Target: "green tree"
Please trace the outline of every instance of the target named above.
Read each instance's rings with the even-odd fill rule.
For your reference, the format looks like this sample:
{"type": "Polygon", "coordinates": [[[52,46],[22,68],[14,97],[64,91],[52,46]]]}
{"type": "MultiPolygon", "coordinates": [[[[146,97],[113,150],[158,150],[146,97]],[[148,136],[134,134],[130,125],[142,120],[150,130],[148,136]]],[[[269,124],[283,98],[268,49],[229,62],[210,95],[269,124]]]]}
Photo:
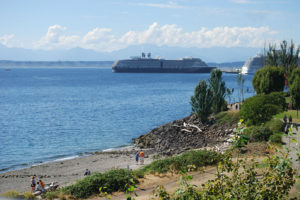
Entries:
{"type": "Polygon", "coordinates": [[[271,96],[273,95],[268,95],[260,94],[246,99],[241,108],[240,113],[240,117],[246,120],[248,125],[260,125],[260,124],[270,120],[272,116],[283,111],[282,105],[278,105],[277,101],[278,100],[274,101],[274,97],[271,96]]]}
{"type": "Polygon", "coordinates": [[[288,76],[288,81],[289,85],[292,85],[294,80],[295,80],[296,77],[300,77],[300,68],[298,67],[296,68],[294,68],[292,72],[291,71],[289,78],[288,76]]]}
{"type": "Polygon", "coordinates": [[[297,67],[298,60],[298,56],[300,51],[300,46],[296,47],[292,40],[289,46],[286,40],[282,41],[280,45],[280,49],[277,50],[275,45],[270,44],[266,56],[266,65],[273,66],[282,66],[284,69],[284,73],[288,74],[296,67],[297,67]]]}
{"type": "Polygon", "coordinates": [[[225,98],[227,94],[227,90],[225,84],[225,83],[222,79],[222,71],[217,69],[216,70],[212,70],[209,80],[208,79],[209,85],[209,89],[211,90],[213,98],[212,107],[213,114],[214,113],[218,113],[222,111],[227,110],[227,104],[225,100],[225,98]]]}
{"type": "Polygon", "coordinates": [[[300,107],[300,76],[297,76],[294,80],[291,86],[290,85],[290,90],[292,98],[293,105],[297,110],[297,120],[298,118],[298,111],[300,107]]]}
{"type": "Polygon", "coordinates": [[[192,113],[194,113],[200,120],[203,123],[207,122],[209,116],[212,112],[211,108],[212,104],[213,96],[211,91],[206,83],[204,80],[199,82],[195,89],[194,94],[191,98],[192,113]]]}
{"type": "Polygon", "coordinates": [[[279,66],[279,62],[278,55],[276,48],[276,44],[269,44],[269,48],[266,54],[266,56],[265,61],[266,65],[273,66],[279,66]]]}
{"type": "Polygon", "coordinates": [[[282,68],[276,67],[266,66],[256,71],[256,72],[252,80],[252,83],[253,87],[257,94],[262,94],[260,93],[268,94],[272,92],[281,91],[283,91],[285,83],[284,72],[282,68]]]}

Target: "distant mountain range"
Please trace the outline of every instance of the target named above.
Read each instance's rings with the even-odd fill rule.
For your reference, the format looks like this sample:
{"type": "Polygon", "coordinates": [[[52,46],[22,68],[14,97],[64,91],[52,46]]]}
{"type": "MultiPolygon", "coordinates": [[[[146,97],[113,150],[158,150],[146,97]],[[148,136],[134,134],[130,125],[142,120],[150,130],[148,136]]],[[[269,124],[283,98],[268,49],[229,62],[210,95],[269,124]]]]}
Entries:
{"type": "Polygon", "coordinates": [[[9,48],[0,44],[0,60],[23,61],[113,61],[119,59],[124,59],[128,58],[132,56],[140,56],[141,52],[151,52],[153,58],[158,57],[168,59],[177,59],[183,57],[191,57],[200,58],[207,63],[211,62],[218,63],[222,63],[227,62],[228,64],[233,61],[237,61],[246,60],[251,57],[257,54],[262,49],[256,48],[251,48],[235,47],[227,48],[223,47],[203,48],[184,48],[180,47],[158,46],[153,45],[133,46],[127,47],[127,48],[111,52],[98,52],[81,48],[75,48],[67,50],[53,50],[49,51],[43,50],[36,50],[20,48],[9,48]]]}
{"type": "Polygon", "coordinates": [[[0,60],[0,68],[28,67],[34,67],[32,68],[39,67],[111,67],[113,63],[113,61],[18,61],[4,60],[0,60]]]}
{"type": "MultiPolygon", "coordinates": [[[[0,68],[4,68],[25,67],[111,67],[114,61],[18,61],[4,60],[0,60],[0,68]]],[[[245,62],[241,61],[240,62],[236,62],[216,63],[207,63],[209,66],[221,68],[241,68],[245,62]]]]}

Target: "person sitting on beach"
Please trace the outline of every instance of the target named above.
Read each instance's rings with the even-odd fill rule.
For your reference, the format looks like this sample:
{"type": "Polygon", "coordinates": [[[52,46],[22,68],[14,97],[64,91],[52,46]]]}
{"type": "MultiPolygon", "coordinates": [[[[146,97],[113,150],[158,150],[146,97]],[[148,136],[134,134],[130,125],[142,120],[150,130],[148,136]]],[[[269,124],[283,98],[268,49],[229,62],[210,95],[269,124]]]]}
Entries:
{"type": "Polygon", "coordinates": [[[90,170],[86,169],[85,174],[84,172],[84,176],[86,176],[90,175],[91,171],[90,173],[90,170]]]}
{"type": "Polygon", "coordinates": [[[42,188],[45,189],[45,184],[44,183],[40,178],[39,182],[42,188]]]}
{"type": "Polygon", "coordinates": [[[32,175],[31,182],[31,192],[32,194],[35,190],[36,184],[35,178],[35,174],[33,177],[32,175]]]}
{"type": "Polygon", "coordinates": [[[47,190],[43,188],[42,188],[41,184],[38,182],[37,183],[36,191],[46,192],[45,191],[47,190]]]}
{"type": "Polygon", "coordinates": [[[139,160],[139,152],[137,152],[135,156],[136,163],[138,164],[139,160]]]}
{"type": "Polygon", "coordinates": [[[144,163],[144,156],[145,156],[143,151],[142,150],[139,154],[140,163],[143,165],[144,163]]]}

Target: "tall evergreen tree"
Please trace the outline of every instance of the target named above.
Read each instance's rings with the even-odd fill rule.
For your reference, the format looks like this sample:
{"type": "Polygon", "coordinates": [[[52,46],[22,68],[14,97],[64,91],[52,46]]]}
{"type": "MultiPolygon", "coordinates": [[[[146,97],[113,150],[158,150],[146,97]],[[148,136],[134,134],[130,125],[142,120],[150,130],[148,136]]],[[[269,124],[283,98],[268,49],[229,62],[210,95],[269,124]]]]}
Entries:
{"type": "Polygon", "coordinates": [[[212,111],[215,113],[218,113],[222,111],[227,110],[227,104],[225,100],[225,95],[226,97],[227,91],[225,86],[225,82],[222,79],[222,71],[217,69],[211,71],[211,75],[209,79],[208,80],[210,89],[212,93],[213,97],[212,107],[212,111]]]}
{"type": "Polygon", "coordinates": [[[196,115],[200,120],[203,123],[207,122],[209,116],[212,112],[211,108],[213,96],[211,91],[208,87],[207,83],[204,80],[199,82],[195,89],[194,94],[191,98],[192,113],[196,115]]]}
{"type": "Polygon", "coordinates": [[[276,49],[276,44],[272,45],[272,44],[269,45],[269,49],[266,54],[266,65],[271,66],[281,66],[284,68],[284,72],[288,75],[298,64],[298,59],[300,50],[300,46],[296,47],[292,40],[290,45],[289,46],[286,40],[282,41],[280,45],[280,49],[276,49]]]}

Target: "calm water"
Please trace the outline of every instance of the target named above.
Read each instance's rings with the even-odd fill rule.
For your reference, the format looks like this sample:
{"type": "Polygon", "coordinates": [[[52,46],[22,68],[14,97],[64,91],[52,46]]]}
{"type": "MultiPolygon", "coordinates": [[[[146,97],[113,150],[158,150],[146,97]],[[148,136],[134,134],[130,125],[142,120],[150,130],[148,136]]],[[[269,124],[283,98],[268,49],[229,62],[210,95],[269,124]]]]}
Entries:
{"type": "MultiPolygon", "coordinates": [[[[1,172],[28,166],[42,162],[79,155],[86,153],[130,144],[133,138],[145,133],[157,126],[189,115],[191,111],[189,101],[195,87],[199,80],[207,79],[210,74],[124,74],[112,73],[110,69],[77,69],[43,69],[14,69],[7,71],[0,69],[0,166],[1,172]]],[[[238,101],[236,74],[223,74],[227,87],[235,89],[234,97],[230,98],[238,101]]],[[[249,87],[249,91],[244,97],[252,96],[251,76],[245,76],[245,88],[249,87]]]]}

